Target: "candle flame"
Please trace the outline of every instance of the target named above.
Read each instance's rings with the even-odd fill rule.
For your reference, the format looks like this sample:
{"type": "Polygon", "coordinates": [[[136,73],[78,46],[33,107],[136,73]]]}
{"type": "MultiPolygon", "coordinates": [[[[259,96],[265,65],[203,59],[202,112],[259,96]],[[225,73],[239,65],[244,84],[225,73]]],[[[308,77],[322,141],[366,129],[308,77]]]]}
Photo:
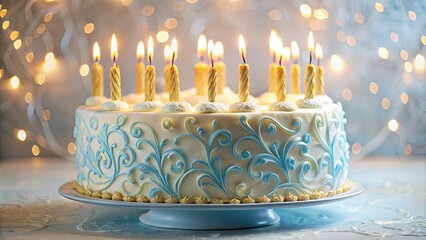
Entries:
{"type": "Polygon", "coordinates": [[[310,53],[313,53],[314,51],[314,40],[312,32],[309,32],[308,41],[308,49],[310,53]]]}
{"type": "Polygon", "coordinates": [[[166,45],[164,49],[164,57],[166,61],[166,62],[170,62],[172,57],[172,51],[170,45],[166,45]]]}
{"type": "Polygon", "coordinates": [[[206,36],[202,34],[202,36],[201,34],[198,40],[197,52],[199,57],[200,57],[200,59],[204,58],[205,53],[207,44],[206,36]]]}
{"type": "Polygon", "coordinates": [[[178,45],[177,47],[177,42],[176,38],[173,38],[171,43],[172,55],[172,61],[176,60],[177,58],[177,51],[178,45]]]}
{"type": "Polygon", "coordinates": [[[117,42],[115,34],[112,35],[111,48],[111,57],[114,63],[115,63],[118,56],[117,42]]]}
{"type": "Polygon", "coordinates": [[[213,65],[213,58],[216,53],[215,52],[215,45],[213,41],[214,40],[209,40],[208,43],[208,51],[209,57],[213,65]]]}
{"type": "Polygon", "coordinates": [[[284,62],[288,63],[290,60],[290,58],[291,52],[289,47],[284,47],[281,52],[284,62]]]}
{"type": "Polygon", "coordinates": [[[93,57],[95,62],[98,62],[100,59],[100,50],[98,42],[95,42],[94,44],[93,53],[93,57]]]}
{"type": "Polygon", "coordinates": [[[276,39],[274,48],[275,54],[276,56],[280,56],[280,54],[282,51],[283,47],[283,43],[281,38],[277,36],[276,39]]]}
{"type": "Polygon", "coordinates": [[[137,47],[137,58],[140,60],[138,61],[142,61],[144,57],[145,51],[144,47],[144,43],[141,41],[139,41],[137,47]]]}
{"type": "Polygon", "coordinates": [[[148,51],[148,57],[150,60],[151,61],[152,61],[154,48],[153,45],[153,39],[151,35],[148,40],[147,53],[148,51]]]}
{"type": "Polygon", "coordinates": [[[277,36],[277,32],[275,30],[271,30],[269,40],[269,48],[271,57],[272,57],[277,53],[276,50],[275,45],[277,36]]]}
{"type": "Polygon", "coordinates": [[[291,43],[291,53],[292,57],[294,60],[298,60],[299,56],[299,48],[297,42],[293,41],[291,43]]]}
{"type": "Polygon", "coordinates": [[[240,53],[243,59],[244,64],[245,63],[246,51],[246,47],[244,39],[242,35],[240,34],[238,38],[238,41],[240,53]]]}
{"type": "Polygon", "coordinates": [[[320,44],[317,43],[315,49],[315,55],[318,60],[319,60],[323,59],[323,55],[322,46],[321,48],[320,44]]]}
{"type": "Polygon", "coordinates": [[[215,58],[220,59],[222,59],[224,54],[224,49],[223,45],[221,41],[217,41],[219,42],[216,42],[214,49],[215,49],[215,58]]]}

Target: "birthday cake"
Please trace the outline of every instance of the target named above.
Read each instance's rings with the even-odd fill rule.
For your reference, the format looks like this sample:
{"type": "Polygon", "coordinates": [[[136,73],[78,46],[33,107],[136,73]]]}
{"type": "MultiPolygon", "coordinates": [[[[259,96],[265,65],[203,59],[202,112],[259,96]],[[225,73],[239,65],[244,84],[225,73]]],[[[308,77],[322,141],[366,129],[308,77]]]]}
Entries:
{"type": "MultiPolygon", "coordinates": [[[[349,149],[344,128],[346,120],[340,103],[333,103],[326,95],[307,97],[301,94],[291,94],[272,104],[240,93],[243,89],[240,84],[239,95],[227,89],[228,100],[220,102],[204,101],[205,96],[196,96],[193,90],[181,93],[183,99],[201,99],[195,107],[187,102],[148,101],[135,104],[123,101],[120,109],[110,109],[106,103],[117,102],[112,101],[81,106],[76,110],[74,134],[76,143],[76,157],[77,179],[74,187],[78,192],[97,198],[132,202],[218,204],[259,203],[308,200],[332,196],[347,191],[351,186],[347,179],[349,155],[349,149]],[[245,100],[234,103],[235,99],[245,100]]],[[[241,69],[248,69],[248,65],[240,68],[240,82],[245,74],[241,74],[241,69]]],[[[161,99],[160,95],[149,94],[157,99],[161,99]]]]}

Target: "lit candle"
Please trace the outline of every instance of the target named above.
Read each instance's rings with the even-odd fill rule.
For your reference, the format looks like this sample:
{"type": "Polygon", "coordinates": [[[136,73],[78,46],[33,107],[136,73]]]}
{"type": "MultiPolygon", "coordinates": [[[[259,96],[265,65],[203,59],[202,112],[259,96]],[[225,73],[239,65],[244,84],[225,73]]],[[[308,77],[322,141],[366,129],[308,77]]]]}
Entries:
{"type": "Polygon", "coordinates": [[[281,52],[279,60],[279,64],[276,69],[276,79],[277,87],[276,94],[278,103],[279,102],[284,102],[286,99],[286,72],[284,66],[282,66],[282,62],[285,54],[284,49],[282,49],[281,52]]]}
{"type": "Polygon", "coordinates": [[[320,66],[320,60],[322,60],[323,56],[323,52],[321,46],[318,44],[316,44],[315,51],[315,55],[317,59],[317,65],[315,75],[315,94],[318,95],[324,95],[324,71],[322,66],[320,66]]]}
{"type": "Polygon", "coordinates": [[[309,33],[308,42],[308,48],[310,57],[309,64],[306,65],[305,78],[305,99],[313,99],[315,95],[314,91],[315,83],[314,74],[315,76],[315,68],[313,64],[312,63],[312,57],[314,50],[314,41],[313,37],[312,32],[309,33]]]}
{"type": "Polygon", "coordinates": [[[164,81],[165,87],[165,91],[168,92],[170,91],[170,84],[169,80],[170,80],[169,74],[170,76],[171,61],[172,55],[172,51],[170,45],[166,45],[164,49],[164,56],[166,63],[166,65],[164,69],[164,77],[165,83],[164,81]]]}
{"type": "Polygon", "coordinates": [[[154,101],[155,91],[155,68],[152,64],[153,52],[153,40],[151,36],[150,35],[148,42],[148,47],[147,52],[148,50],[148,56],[149,64],[146,68],[145,83],[145,101],[154,101]]]}
{"type": "Polygon", "coordinates": [[[215,67],[213,59],[213,54],[215,53],[214,44],[212,40],[209,40],[208,43],[208,52],[211,63],[211,67],[209,71],[208,86],[208,98],[209,102],[215,102],[216,100],[216,96],[217,78],[218,76],[216,67],[215,67]]]}
{"type": "Polygon", "coordinates": [[[216,60],[215,65],[217,72],[217,82],[218,80],[217,92],[220,94],[222,94],[226,85],[226,66],[222,60],[223,58],[224,50],[222,42],[219,41],[215,43],[214,49],[215,49],[214,53],[216,60]]]}
{"type": "Polygon", "coordinates": [[[170,84],[169,101],[172,102],[179,102],[179,95],[180,89],[179,76],[178,69],[174,64],[175,59],[176,61],[177,55],[177,42],[175,38],[173,38],[172,41],[171,45],[172,53],[172,60],[170,70],[170,84]]]}
{"type": "Polygon", "coordinates": [[[291,93],[296,94],[301,94],[300,81],[300,67],[298,64],[299,53],[299,49],[298,44],[294,41],[292,41],[291,44],[291,54],[293,59],[293,63],[291,69],[291,93]]]}
{"type": "Polygon", "coordinates": [[[272,62],[269,67],[269,92],[273,93],[276,92],[276,81],[275,83],[276,77],[276,69],[277,65],[276,62],[277,54],[276,50],[277,38],[278,38],[277,34],[275,30],[271,30],[270,35],[269,42],[269,46],[270,54],[272,58],[272,62]]]}
{"type": "Polygon", "coordinates": [[[144,56],[144,45],[142,41],[139,41],[138,45],[137,46],[137,61],[138,61],[136,65],[136,94],[140,94],[143,93],[144,89],[145,70],[145,66],[143,62],[144,56]]]}
{"type": "Polygon", "coordinates": [[[99,62],[100,58],[100,51],[99,46],[97,42],[94,43],[93,53],[94,63],[92,69],[92,96],[103,96],[103,90],[104,92],[103,85],[103,68],[102,66],[99,62]]]}
{"type": "Polygon", "coordinates": [[[111,57],[113,61],[113,65],[110,69],[110,94],[111,100],[116,101],[122,100],[121,99],[121,79],[119,66],[116,63],[118,55],[117,45],[117,41],[114,33],[112,37],[111,48],[111,57]]]}
{"type": "Polygon", "coordinates": [[[249,66],[246,62],[246,48],[243,36],[240,33],[238,41],[240,53],[242,57],[243,62],[244,63],[239,65],[239,101],[242,102],[248,102],[250,82],[249,71],[249,66]]]}
{"type": "Polygon", "coordinates": [[[209,71],[208,66],[204,61],[204,58],[206,50],[207,41],[205,36],[201,35],[199,38],[197,47],[197,51],[200,62],[196,63],[194,67],[194,81],[197,94],[198,95],[206,95],[208,71],[209,71]]]}

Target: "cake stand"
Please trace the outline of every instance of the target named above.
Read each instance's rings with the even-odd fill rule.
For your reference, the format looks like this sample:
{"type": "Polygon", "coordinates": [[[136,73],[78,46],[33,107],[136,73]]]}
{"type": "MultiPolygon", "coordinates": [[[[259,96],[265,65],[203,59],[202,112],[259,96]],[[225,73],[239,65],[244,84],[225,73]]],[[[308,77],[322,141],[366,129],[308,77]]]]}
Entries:
{"type": "Polygon", "coordinates": [[[129,207],[147,211],[141,214],[139,218],[142,223],[155,227],[176,229],[205,230],[234,229],[241,229],[268,226],[276,223],[280,221],[280,216],[273,210],[276,208],[289,208],[313,206],[331,203],[349,198],[360,194],[364,189],[362,185],[352,181],[352,188],[347,192],[334,196],[314,200],[290,202],[255,203],[251,204],[185,204],[147,203],[116,201],[91,197],[77,192],[72,188],[72,182],[68,182],[59,187],[59,192],[63,197],[80,202],[117,207],[129,207]]]}

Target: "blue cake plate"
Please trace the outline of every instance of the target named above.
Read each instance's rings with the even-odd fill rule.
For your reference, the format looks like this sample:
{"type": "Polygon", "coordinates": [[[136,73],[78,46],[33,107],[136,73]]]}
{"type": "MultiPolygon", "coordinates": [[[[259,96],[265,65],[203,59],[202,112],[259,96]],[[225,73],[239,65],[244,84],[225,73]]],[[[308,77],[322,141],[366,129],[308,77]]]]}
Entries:
{"type": "Polygon", "coordinates": [[[314,200],[291,202],[254,203],[250,204],[185,204],[147,203],[116,201],[91,197],[77,192],[72,187],[72,182],[65,183],[58,188],[59,194],[66,198],[80,202],[94,204],[118,207],[129,207],[148,210],[139,217],[140,221],[145,224],[156,227],[177,229],[198,230],[240,229],[268,226],[280,222],[280,218],[273,208],[286,208],[305,207],[331,203],[353,197],[361,193],[364,189],[362,185],[352,181],[352,188],[347,192],[334,196],[314,200]]]}

